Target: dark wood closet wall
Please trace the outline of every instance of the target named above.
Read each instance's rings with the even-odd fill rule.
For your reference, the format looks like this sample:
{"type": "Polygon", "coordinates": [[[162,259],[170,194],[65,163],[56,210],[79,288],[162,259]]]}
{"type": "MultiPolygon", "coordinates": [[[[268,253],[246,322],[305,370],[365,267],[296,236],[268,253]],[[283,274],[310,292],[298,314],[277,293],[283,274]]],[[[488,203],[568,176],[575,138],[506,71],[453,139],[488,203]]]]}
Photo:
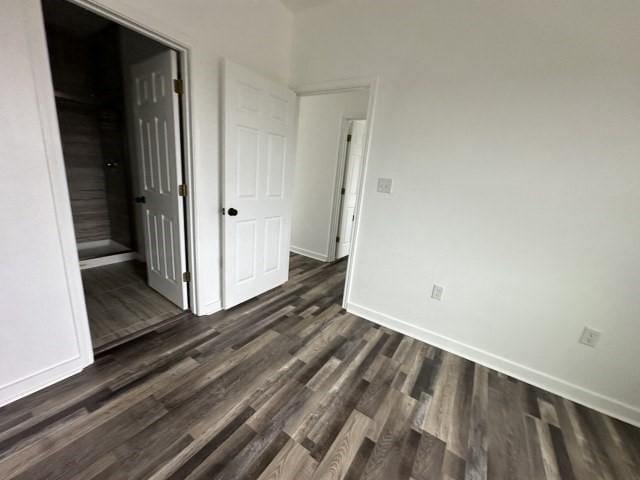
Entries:
{"type": "Polygon", "coordinates": [[[54,87],[73,218],[77,243],[111,239],[135,250],[134,228],[132,224],[132,201],[130,175],[130,164],[128,155],[118,27],[111,25],[90,36],[80,38],[59,29],[48,27],[47,34],[54,87]]]}

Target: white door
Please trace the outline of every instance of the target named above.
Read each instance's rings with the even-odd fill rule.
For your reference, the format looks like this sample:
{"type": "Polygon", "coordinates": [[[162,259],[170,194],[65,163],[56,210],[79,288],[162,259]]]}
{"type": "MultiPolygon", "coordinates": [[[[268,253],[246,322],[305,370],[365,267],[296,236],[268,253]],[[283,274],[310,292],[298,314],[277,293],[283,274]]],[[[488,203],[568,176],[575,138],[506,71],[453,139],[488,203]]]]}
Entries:
{"type": "Polygon", "coordinates": [[[223,306],[229,308],[283,283],[288,279],[293,170],[295,149],[296,97],[292,91],[236,64],[225,62],[223,89],[224,122],[223,167],[223,269],[224,273],[223,306]]]}
{"type": "Polygon", "coordinates": [[[134,116],[141,194],[144,198],[143,209],[146,265],[149,285],[175,304],[183,308],[187,308],[187,284],[183,282],[186,260],[183,199],[180,195],[179,187],[182,183],[182,169],[178,96],[174,91],[174,81],[177,77],[177,53],[169,50],[131,67],[134,97],[134,116]]]}
{"type": "Polygon", "coordinates": [[[360,181],[363,158],[364,140],[366,128],[366,120],[355,120],[351,122],[350,131],[347,140],[346,159],[344,171],[343,189],[338,232],[338,239],[336,243],[336,260],[350,254],[352,236],[356,205],[360,188],[360,181]]]}

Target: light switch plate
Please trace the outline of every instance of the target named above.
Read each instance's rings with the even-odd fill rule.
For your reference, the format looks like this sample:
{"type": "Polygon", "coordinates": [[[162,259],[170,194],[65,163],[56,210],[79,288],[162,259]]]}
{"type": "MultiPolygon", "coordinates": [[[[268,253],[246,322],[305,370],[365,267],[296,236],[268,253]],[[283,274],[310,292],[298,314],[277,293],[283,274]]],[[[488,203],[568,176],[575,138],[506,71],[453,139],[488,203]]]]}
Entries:
{"type": "Polygon", "coordinates": [[[381,193],[390,194],[392,190],[392,179],[388,178],[378,178],[377,185],[377,192],[381,193]]]}

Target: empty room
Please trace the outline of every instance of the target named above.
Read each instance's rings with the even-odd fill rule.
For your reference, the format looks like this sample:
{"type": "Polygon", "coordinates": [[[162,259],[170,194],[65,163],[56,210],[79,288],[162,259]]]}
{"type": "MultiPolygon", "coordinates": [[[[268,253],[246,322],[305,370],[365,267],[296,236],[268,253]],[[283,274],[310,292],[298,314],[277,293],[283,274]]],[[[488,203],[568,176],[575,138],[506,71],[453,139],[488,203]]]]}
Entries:
{"type": "Polygon", "coordinates": [[[640,4],[629,1],[228,0],[2,0],[0,55],[4,68],[0,106],[1,204],[0,306],[0,479],[122,479],[640,480],[640,30],[640,4]]]}

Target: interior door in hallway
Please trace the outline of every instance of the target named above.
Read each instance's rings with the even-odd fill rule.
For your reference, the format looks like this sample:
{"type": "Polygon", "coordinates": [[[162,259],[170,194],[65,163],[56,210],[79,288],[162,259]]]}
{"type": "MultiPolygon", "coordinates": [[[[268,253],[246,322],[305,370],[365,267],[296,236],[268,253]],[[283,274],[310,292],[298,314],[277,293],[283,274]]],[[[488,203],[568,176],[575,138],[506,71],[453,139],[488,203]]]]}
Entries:
{"type": "Polygon", "coordinates": [[[338,232],[338,238],[336,242],[336,260],[350,254],[353,228],[355,216],[355,210],[360,189],[360,182],[363,159],[364,140],[366,129],[366,120],[353,120],[351,124],[349,131],[347,142],[346,156],[342,194],[342,199],[338,232]]]}
{"type": "Polygon", "coordinates": [[[180,136],[179,99],[174,90],[174,79],[178,79],[177,54],[173,50],[168,50],[131,67],[134,97],[134,132],[136,141],[142,196],[135,199],[143,204],[143,215],[148,285],[182,308],[187,308],[187,285],[183,280],[183,273],[186,269],[185,221],[183,203],[179,189],[183,182],[180,136]]]}
{"type": "Polygon", "coordinates": [[[288,278],[293,172],[297,107],[295,94],[285,86],[272,81],[242,66],[225,62],[223,92],[224,117],[223,178],[223,307],[228,308],[284,283],[288,278]]]}

